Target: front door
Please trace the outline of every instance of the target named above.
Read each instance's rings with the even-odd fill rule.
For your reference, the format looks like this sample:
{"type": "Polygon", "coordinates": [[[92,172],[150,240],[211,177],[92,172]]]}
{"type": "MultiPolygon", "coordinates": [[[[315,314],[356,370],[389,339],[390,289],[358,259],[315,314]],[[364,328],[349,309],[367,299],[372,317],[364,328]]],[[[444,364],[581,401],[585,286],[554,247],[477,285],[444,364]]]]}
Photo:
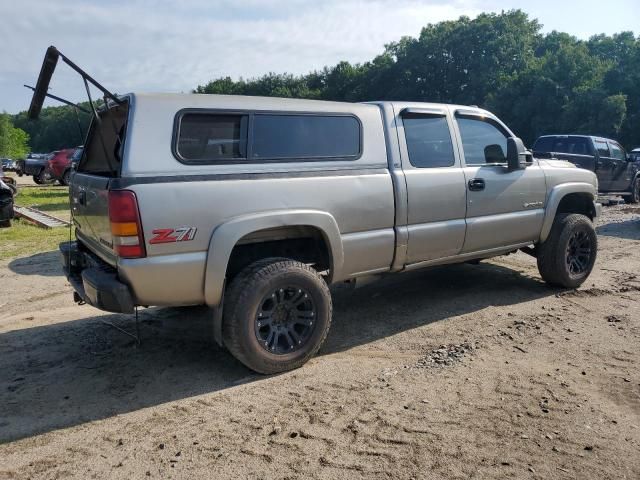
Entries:
{"type": "Polygon", "coordinates": [[[461,141],[465,165],[463,169],[467,188],[466,223],[466,234],[462,253],[477,252],[537,241],[541,230],[544,214],[544,205],[546,197],[546,184],[544,174],[537,161],[521,170],[509,171],[506,163],[507,138],[511,135],[500,123],[488,117],[464,114],[455,116],[461,141]]]}
{"type": "Polygon", "coordinates": [[[465,208],[466,196],[464,175],[461,168],[460,159],[452,141],[450,117],[445,109],[414,109],[406,108],[396,115],[396,124],[398,129],[403,169],[407,186],[408,228],[407,264],[439,259],[456,255],[461,251],[465,235],[465,208]]]}
{"type": "Polygon", "coordinates": [[[626,154],[623,149],[617,142],[609,141],[610,150],[613,161],[611,183],[610,191],[621,192],[627,190],[631,184],[632,176],[632,169],[628,167],[631,165],[627,160],[626,154]]]}

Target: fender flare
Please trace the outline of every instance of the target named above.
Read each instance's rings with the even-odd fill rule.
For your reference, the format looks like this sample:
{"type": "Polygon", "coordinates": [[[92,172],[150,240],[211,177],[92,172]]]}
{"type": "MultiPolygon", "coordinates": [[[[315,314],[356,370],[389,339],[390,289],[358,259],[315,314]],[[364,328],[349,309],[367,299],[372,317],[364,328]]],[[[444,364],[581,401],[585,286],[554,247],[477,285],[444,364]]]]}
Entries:
{"type": "Polygon", "coordinates": [[[232,250],[240,239],[249,234],[260,230],[288,226],[309,226],[317,228],[321,231],[329,248],[331,281],[341,278],[344,259],[342,240],[337,223],[331,214],[322,211],[298,209],[294,210],[281,210],[264,212],[232,218],[215,228],[211,237],[207,254],[204,284],[204,293],[205,303],[212,307],[218,307],[222,299],[227,267],[232,250]]]}
{"type": "Polygon", "coordinates": [[[558,185],[552,188],[547,200],[540,238],[541,242],[545,241],[549,234],[554,221],[559,204],[566,195],[574,193],[586,193],[591,195],[594,202],[597,197],[597,193],[596,189],[592,184],[584,182],[572,182],[558,185]]]}

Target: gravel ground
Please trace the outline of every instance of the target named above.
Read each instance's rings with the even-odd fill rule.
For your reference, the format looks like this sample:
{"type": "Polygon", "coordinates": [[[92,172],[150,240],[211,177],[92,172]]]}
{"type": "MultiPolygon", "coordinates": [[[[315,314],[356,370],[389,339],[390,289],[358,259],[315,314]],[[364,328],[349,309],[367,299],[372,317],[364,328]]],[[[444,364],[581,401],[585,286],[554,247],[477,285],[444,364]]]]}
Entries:
{"type": "Polygon", "coordinates": [[[54,252],[0,262],[0,478],[372,478],[406,479],[477,478],[640,478],[640,208],[629,206],[607,207],[598,227],[600,250],[595,272],[577,292],[550,289],[539,278],[534,259],[520,253],[472,265],[460,265],[391,276],[357,290],[334,288],[334,324],[321,354],[297,371],[269,377],[252,374],[211,341],[209,313],[205,308],[141,310],[140,318],[141,346],[106,322],[134,332],[134,318],[74,305],[54,252]]]}

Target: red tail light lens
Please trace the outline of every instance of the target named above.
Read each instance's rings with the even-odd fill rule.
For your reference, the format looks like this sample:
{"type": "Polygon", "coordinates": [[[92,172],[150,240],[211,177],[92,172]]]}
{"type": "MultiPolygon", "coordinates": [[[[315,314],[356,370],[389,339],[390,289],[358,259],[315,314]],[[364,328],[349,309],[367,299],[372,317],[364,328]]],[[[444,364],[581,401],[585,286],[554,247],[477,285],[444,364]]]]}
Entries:
{"type": "Polygon", "coordinates": [[[117,255],[124,258],[141,258],[146,256],[143,233],[140,218],[136,195],[133,191],[125,190],[109,191],[108,206],[109,204],[109,217],[114,248],[117,255]]]}

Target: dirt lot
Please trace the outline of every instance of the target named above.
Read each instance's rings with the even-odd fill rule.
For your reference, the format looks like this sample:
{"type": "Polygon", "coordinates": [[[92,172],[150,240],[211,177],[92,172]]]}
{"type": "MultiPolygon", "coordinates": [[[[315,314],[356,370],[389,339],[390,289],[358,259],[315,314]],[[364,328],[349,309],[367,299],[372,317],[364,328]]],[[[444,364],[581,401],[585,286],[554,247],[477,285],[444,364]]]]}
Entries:
{"type": "Polygon", "coordinates": [[[625,478],[640,479],[640,208],[627,206],[607,208],[599,226],[600,253],[594,274],[579,291],[551,290],[540,281],[533,259],[521,253],[474,265],[463,265],[393,276],[357,290],[335,289],[335,322],[322,353],[299,371],[265,378],[250,372],[212,343],[207,309],[150,309],[140,312],[142,346],[103,321],[134,331],[134,319],[74,305],[54,252],[0,262],[0,478],[416,478],[625,478]]]}

